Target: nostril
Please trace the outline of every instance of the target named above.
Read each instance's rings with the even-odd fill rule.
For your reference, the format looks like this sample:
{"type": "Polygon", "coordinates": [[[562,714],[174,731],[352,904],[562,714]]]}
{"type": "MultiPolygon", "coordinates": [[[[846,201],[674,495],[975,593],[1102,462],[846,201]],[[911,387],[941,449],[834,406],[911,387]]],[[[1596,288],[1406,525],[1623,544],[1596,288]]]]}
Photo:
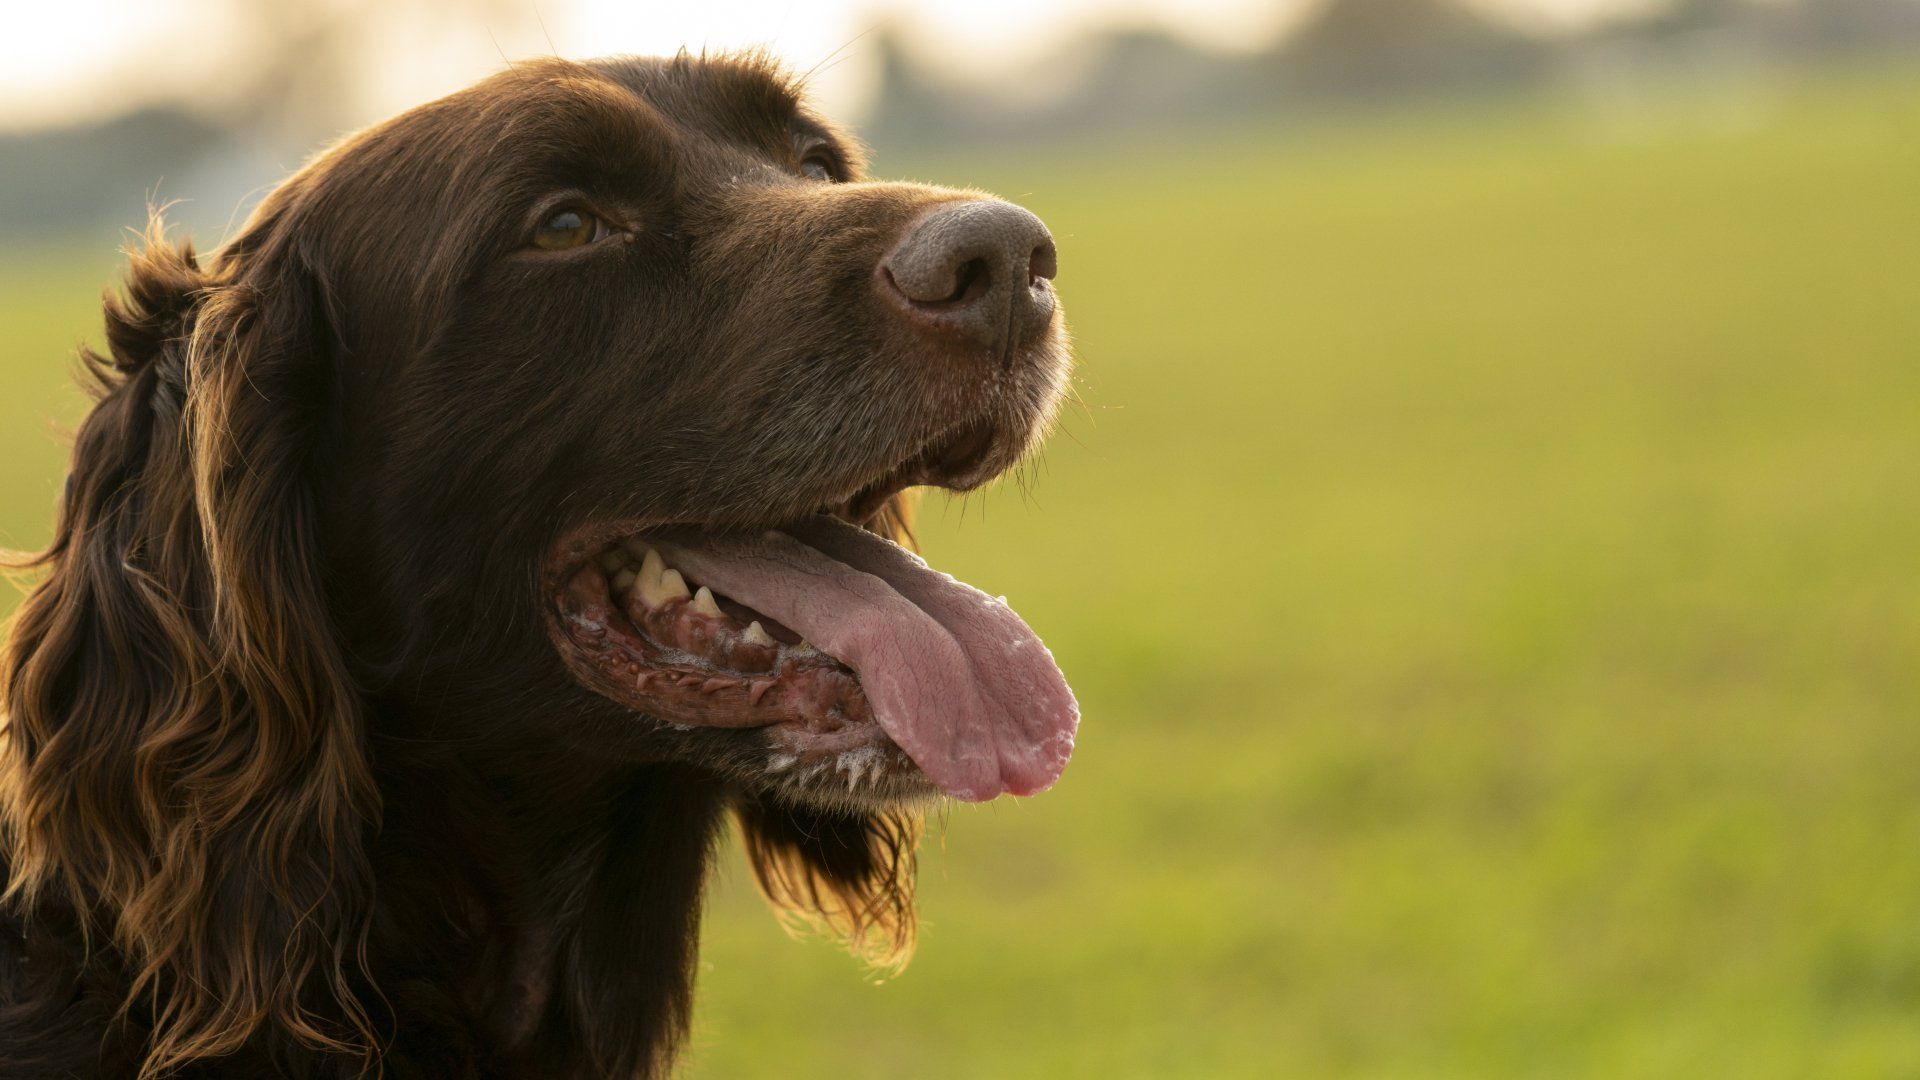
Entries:
{"type": "Polygon", "coordinates": [[[1056,304],[1049,283],[1058,271],[1055,244],[1040,220],[1022,208],[992,199],[959,199],[930,208],[905,226],[902,236],[876,267],[876,279],[888,303],[918,329],[950,336],[1009,362],[1015,348],[1051,323],[1056,304]]]}
{"type": "Polygon", "coordinates": [[[955,287],[953,292],[943,301],[962,305],[977,299],[988,290],[991,284],[991,273],[987,261],[981,257],[964,261],[955,271],[955,287]]]}
{"type": "Polygon", "coordinates": [[[1029,259],[1027,277],[1029,287],[1041,279],[1051,280],[1056,277],[1058,269],[1057,260],[1057,250],[1050,238],[1034,248],[1029,259]]]}

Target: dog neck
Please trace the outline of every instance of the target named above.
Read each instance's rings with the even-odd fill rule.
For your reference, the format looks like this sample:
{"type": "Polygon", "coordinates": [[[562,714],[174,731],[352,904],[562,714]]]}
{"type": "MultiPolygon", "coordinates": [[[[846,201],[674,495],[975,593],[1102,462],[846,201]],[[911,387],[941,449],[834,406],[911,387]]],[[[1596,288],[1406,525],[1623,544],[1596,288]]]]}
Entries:
{"type": "Polygon", "coordinates": [[[430,1045],[447,1046],[442,1019],[404,1005],[426,995],[461,1018],[461,1036],[487,1060],[525,1063],[516,1076],[633,1075],[665,1059],[687,1030],[702,887],[725,802],[716,782],[682,766],[636,766],[582,778],[576,763],[566,774],[527,768],[524,760],[510,770],[490,771],[484,763],[423,762],[400,761],[381,778],[389,799],[374,858],[379,901],[369,950],[380,996],[394,1003],[397,1050],[417,1036],[430,1045]],[[400,925],[423,912],[446,913],[432,925],[400,925]]]}

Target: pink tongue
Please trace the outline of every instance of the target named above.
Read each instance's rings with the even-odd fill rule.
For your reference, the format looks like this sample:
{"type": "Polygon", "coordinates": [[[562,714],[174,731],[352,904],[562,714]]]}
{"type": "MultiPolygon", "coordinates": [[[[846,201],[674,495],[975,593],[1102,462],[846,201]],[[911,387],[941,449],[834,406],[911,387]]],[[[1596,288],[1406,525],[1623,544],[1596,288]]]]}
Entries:
{"type": "Polygon", "coordinates": [[[856,671],[881,727],[944,791],[966,801],[985,801],[1003,793],[1030,795],[1045,789],[1059,777],[1071,752],[1078,720],[1078,705],[1046,646],[1006,604],[927,566],[907,550],[837,519],[821,516],[786,531],[747,536],[717,534],[675,535],[658,544],[669,562],[700,583],[780,621],[856,671]]]}

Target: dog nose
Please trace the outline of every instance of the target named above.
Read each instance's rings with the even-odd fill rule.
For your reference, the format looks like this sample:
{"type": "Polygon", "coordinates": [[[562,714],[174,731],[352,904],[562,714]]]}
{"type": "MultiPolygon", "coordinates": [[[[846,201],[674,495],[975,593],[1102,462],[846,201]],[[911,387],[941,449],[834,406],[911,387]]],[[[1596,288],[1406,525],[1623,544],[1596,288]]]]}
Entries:
{"type": "Polygon", "coordinates": [[[1010,357],[1012,349],[1041,332],[1051,320],[1055,304],[1051,282],[1058,268],[1054,241],[1040,218],[1023,208],[1000,200],[978,199],[946,204],[921,217],[880,264],[881,286],[910,321],[928,330],[952,334],[1001,358],[1010,357]]]}

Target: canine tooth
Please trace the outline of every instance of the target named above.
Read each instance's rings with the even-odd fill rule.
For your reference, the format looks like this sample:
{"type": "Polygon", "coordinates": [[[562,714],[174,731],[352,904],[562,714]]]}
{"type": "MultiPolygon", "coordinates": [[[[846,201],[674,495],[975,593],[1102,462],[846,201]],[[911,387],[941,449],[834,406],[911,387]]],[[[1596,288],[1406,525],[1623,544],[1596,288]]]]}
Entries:
{"type": "Polygon", "coordinates": [[[625,555],[620,550],[610,550],[601,554],[597,561],[602,570],[610,574],[619,570],[626,565],[625,555]]]}
{"type": "Polygon", "coordinates": [[[657,582],[661,579],[665,569],[664,561],[658,553],[649,547],[642,552],[639,576],[642,581],[657,582]]]}
{"type": "Polygon", "coordinates": [[[696,611],[709,616],[718,617],[722,614],[709,587],[701,586],[693,597],[692,608],[696,611]]]}
{"type": "Polygon", "coordinates": [[[638,675],[636,682],[636,690],[644,691],[647,687],[649,683],[655,676],[655,672],[645,672],[638,675]]]}
{"type": "Polygon", "coordinates": [[[770,679],[752,680],[749,685],[748,697],[750,706],[757,705],[761,699],[775,684],[776,680],[770,679]]]}
{"type": "Polygon", "coordinates": [[[632,586],[637,579],[637,575],[631,567],[623,567],[611,579],[612,590],[617,593],[625,591],[632,586]]]}
{"type": "Polygon", "coordinates": [[[773,646],[775,642],[758,620],[751,622],[741,636],[743,642],[756,645],[773,646]]]}
{"type": "Polygon", "coordinates": [[[686,599],[690,594],[687,584],[678,570],[668,569],[663,574],[661,580],[662,586],[669,598],[686,599]]]}

